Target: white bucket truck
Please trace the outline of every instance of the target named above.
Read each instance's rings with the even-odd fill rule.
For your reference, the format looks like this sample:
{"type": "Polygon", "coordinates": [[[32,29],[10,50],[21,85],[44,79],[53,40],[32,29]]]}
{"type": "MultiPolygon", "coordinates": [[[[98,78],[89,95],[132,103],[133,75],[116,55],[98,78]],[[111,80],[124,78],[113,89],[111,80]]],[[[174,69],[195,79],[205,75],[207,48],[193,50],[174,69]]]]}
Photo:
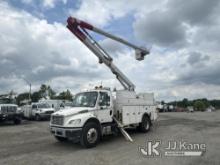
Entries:
{"type": "Polygon", "coordinates": [[[68,23],[67,28],[90,49],[98,58],[100,63],[105,63],[120,82],[125,89],[116,91],[116,97],[114,98],[112,93],[109,89],[98,87],[95,89],[76,94],[73,100],[73,108],[65,108],[52,114],[50,124],[50,130],[57,140],[62,141],[71,140],[80,142],[84,146],[88,148],[96,146],[102,136],[106,134],[111,134],[120,131],[128,140],[132,141],[131,137],[127,133],[123,128],[136,128],[143,132],[146,132],[150,130],[152,123],[157,117],[156,105],[154,101],[153,93],[144,93],[138,94],[134,91],[135,85],[113,64],[113,60],[88,33],[85,29],[88,29],[106,36],[122,43],[135,49],[137,60],[143,60],[145,55],[149,54],[148,50],[136,46],[122,39],[105,32],[87,23],[72,17],[69,17],[67,21],[68,23]]]}
{"type": "Polygon", "coordinates": [[[24,105],[22,108],[22,110],[24,114],[24,118],[31,119],[35,119],[33,120],[39,121],[43,119],[50,119],[51,114],[55,112],[54,108],[51,108],[49,104],[45,103],[36,102],[38,103],[33,103],[30,105],[24,105]]]}

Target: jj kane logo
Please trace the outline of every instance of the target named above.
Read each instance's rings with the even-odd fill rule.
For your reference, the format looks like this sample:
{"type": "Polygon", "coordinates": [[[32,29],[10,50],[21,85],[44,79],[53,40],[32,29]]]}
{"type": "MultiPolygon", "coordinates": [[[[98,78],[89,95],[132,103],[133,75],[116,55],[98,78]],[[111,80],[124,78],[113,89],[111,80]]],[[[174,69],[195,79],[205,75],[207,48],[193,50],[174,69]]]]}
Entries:
{"type": "Polygon", "coordinates": [[[148,141],[147,140],[146,145],[145,147],[139,147],[139,152],[140,152],[145,156],[153,157],[156,156],[161,156],[159,149],[160,145],[161,145],[161,141],[148,141]]]}
{"type": "Polygon", "coordinates": [[[201,156],[205,153],[206,149],[206,144],[202,143],[191,143],[184,141],[168,141],[162,145],[162,144],[161,140],[157,140],[155,141],[147,141],[144,147],[139,147],[139,152],[144,156],[150,157],[165,156],[201,156]],[[161,152],[161,149],[163,145],[163,152],[161,152]]]}

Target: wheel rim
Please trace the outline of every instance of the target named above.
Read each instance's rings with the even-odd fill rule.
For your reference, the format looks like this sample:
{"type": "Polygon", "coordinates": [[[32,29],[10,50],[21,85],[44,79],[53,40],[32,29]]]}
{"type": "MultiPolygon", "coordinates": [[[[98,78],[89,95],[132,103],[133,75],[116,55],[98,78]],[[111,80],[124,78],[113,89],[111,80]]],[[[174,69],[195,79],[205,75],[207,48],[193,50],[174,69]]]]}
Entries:
{"type": "Polygon", "coordinates": [[[145,130],[148,130],[150,126],[149,121],[147,119],[145,122],[145,127],[144,125],[145,130]]]}
{"type": "Polygon", "coordinates": [[[90,128],[88,131],[87,135],[87,139],[89,143],[95,143],[96,139],[97,141],[98,134],[96,129],[94,128],[90,128]]]}

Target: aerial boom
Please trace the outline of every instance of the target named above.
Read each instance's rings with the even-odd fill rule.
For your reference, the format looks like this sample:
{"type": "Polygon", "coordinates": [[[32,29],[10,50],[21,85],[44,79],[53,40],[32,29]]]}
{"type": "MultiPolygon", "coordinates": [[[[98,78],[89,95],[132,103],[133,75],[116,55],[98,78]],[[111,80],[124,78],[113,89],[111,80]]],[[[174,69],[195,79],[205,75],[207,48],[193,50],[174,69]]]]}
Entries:
{"type": "Polygon", "coordinates": [[[73,17],[69,17],[67,21],[67,28],[79,39],[98,57],[100,63],[104,63],[109,67],[112,72],[112,73],[116,75],[116,77],[125,89],[128,90],[132,91],[135,89],[135,85],[114,65],[112,57],[92,38],[86,30],[90,30],[105,36],[119,42],[128,46],[134,49],[135,49],[136,57],[137,60],[143,60],[145,55],[149,54],[149,52],[147,49],[138,47],[137,46],[126,41],[125,40],[113,35],[108,33],[89,24],[83,21],[77,19],[73,17]]]}

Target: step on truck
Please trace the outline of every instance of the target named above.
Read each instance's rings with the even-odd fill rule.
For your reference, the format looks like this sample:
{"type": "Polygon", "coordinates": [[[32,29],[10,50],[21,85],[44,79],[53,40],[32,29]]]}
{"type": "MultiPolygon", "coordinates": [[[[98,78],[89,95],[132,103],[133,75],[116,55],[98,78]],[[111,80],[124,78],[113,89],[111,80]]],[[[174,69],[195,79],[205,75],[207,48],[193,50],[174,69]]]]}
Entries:
{"type": "Polygon", "coordinates": [[[134,141],[125,130],[127,128],[135,128],[143,132],[149,132],[153,122],[157,117],[157,111],[153,93],[141,93],[137,94],[135,91],[135,85],[114,65],[112,57],[99,45],[88,32],[88,30],[98,33],[135,49],[135,54],[136,60],[144,60],[144,58],[149,52],[147,49],[134,45],[122,39],[95,27],[90,24],[70,16],[67,21],[67,28],[98,57],[99,63],[104,63],[112,72],[120,82],[124,88],[123,90],[112,91],[108,88],[98,87],[92,90],[90,90],[76,94],[73,100],[72,108],[65,108],[52,114],[50,122],[50,131],[58,141],[62,141],[71,140],[75,142],[80,142],[83,147],[90,148],[96,146],[97,144],[104,135],[113,134],[120,132],[124,135],[127,140],[134,141]]]}

